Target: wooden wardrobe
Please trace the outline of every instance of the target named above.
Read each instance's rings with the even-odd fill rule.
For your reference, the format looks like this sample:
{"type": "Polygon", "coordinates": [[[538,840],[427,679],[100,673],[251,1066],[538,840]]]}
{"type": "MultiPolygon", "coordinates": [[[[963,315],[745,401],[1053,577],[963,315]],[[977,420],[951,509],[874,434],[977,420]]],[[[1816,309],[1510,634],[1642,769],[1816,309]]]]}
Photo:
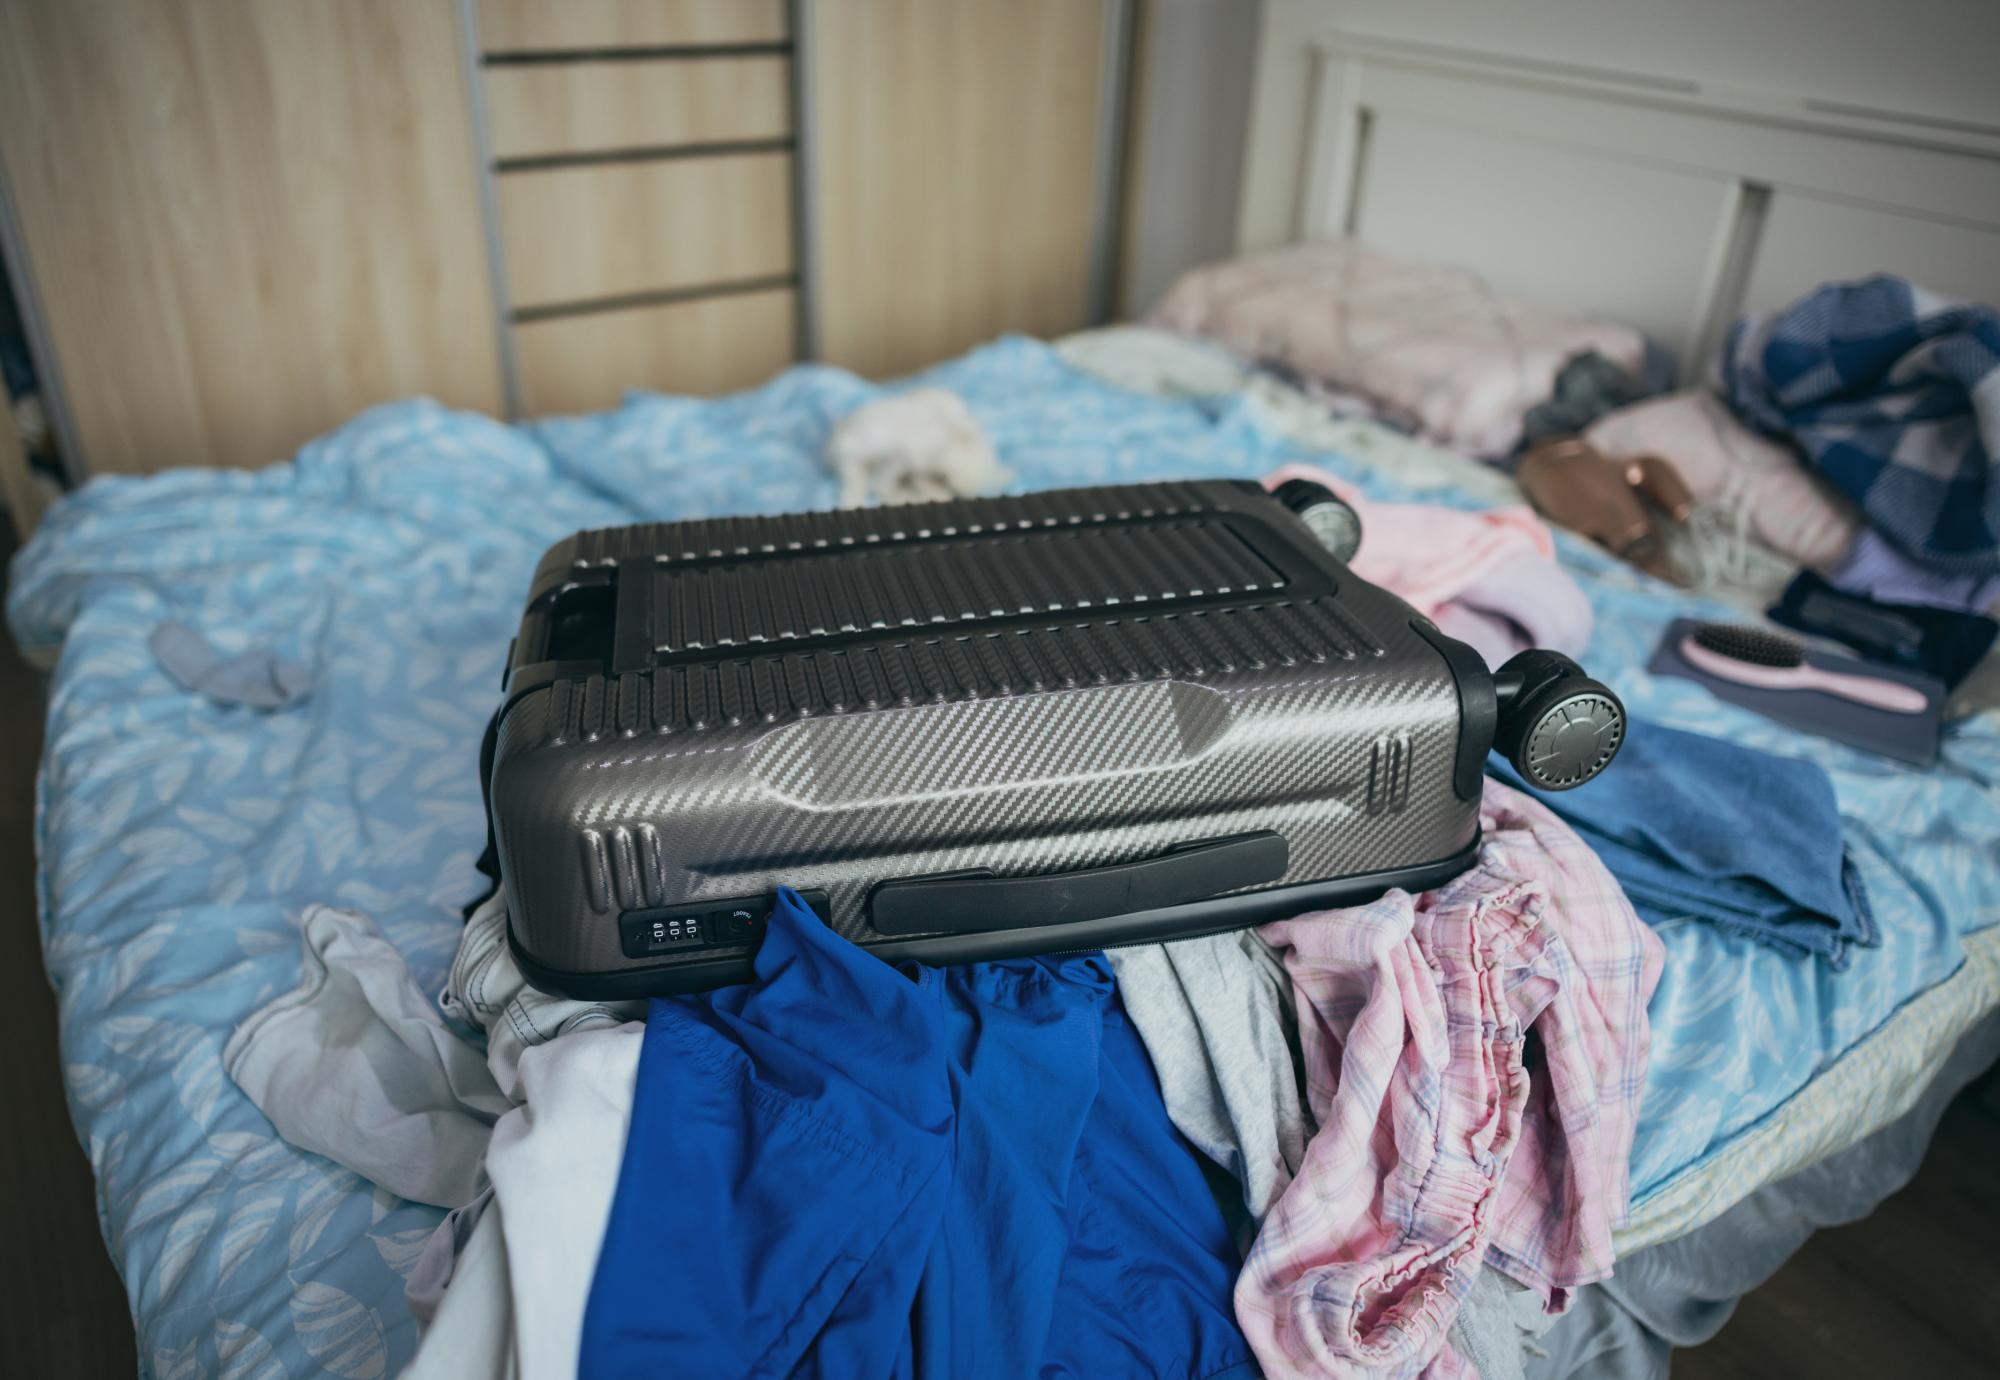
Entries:
{"type": "Polygon", "coordinates": [[[267,463],[375,402],[420,394],[495,415],[532,416],[613,406],[628,387],[704,395],[749,386],[808,356],[879,376],[906,372],[1009,330],[1054,335],[1100,317],[1114,235],[1125,4],[1111,0],[294,0],[0,0],[0,164],[8,269],[29,324],[40,382],[72,474],[267,463]]]}

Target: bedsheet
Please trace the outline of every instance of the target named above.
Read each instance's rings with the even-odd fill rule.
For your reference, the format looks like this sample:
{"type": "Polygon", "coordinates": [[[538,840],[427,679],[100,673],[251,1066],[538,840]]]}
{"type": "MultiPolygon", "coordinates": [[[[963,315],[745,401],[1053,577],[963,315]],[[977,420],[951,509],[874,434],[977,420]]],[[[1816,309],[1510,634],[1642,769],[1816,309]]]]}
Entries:
{"type": "MultiPolygon", "coordinates": [[[[132,1300],[143,1362],[154,1374],[389,1374],[416,1343],[400,1283],[437,1218],[283,1142],[221,1072],[220,1048],[238,1021],[296,978],[299,947],[291,916],[313,901],[365,908],[430,987],[441,985],[484,834],[475,756],[523,589],[545,546],[585,525],[830,505],[836,485],[817,457],[833,421],[884,390],[837,371],[808,366],[745,395],[709,402],[641,396],[608,413],[514,428],[419,401],[375,409],[270,469],[102,479],[56,507],[16,563],[8,617],[23,648],[54,666],[37,816],[39,922],[59,1004],[70,1108],[98,1178],[101,1223],[132,1300]],[[263,642],[312,669],[318,687],[299,707],[271,714],[219,707],[177,690],[145,650],[151,628],[169,616],[199,627],[224,653],[263,642]]],[[[1912,999],[1962,966],[1965,934],[2000,920],[2000,725],[1988,714],[1954,725],[1937,770],[1925,774],[1796,735],[1640,669],[1657,630],[1689,601],[1566,539],[1560,550],[1597,607],[1591,670],[1617,686],[1635,714],[1822,761],[1832,774],[1886,938],[1839,976],[1690,922],[1670,927],[1632,1179],[1639,1203],[1728,1150],[1912,999]]],[[[1337,455],[1300,441],[1256,391],[1150,397],[1103,383],[1036,342],[1007,338],[922,377],[963,396],[1019,488],[1157,477],[1258,476],[1288,460],[1325,464],[1382,499],[1410,498],[1409,476],[1429,475],[1427,500],[1473,504],[1480,481],[1438,489],[1437,453],[1380,429],[1349,424],[1337,455]]]]}

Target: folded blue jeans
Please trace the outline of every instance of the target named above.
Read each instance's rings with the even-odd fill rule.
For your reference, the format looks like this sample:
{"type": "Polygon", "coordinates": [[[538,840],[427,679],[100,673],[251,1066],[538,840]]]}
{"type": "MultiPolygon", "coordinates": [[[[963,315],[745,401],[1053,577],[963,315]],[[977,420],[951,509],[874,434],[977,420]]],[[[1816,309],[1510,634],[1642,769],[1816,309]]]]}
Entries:
{"type": "MultiPolygon", "coordinates": [[[[1836,969],[1846,967],[1851,945],[1874,946],[1880,940],[1861,878],[1846,847],[1832,782],[1818,765],[1635,719],[1617,759],[1601,776],[1576,791],[1537,797],[1578,832],[1617,878],[1640,917],[1655,925],[1686,918],[1715,924],[1785,951],[1822,956],[1836,969]]],[[[1523,790],[1526,785],[1507,763],[1489,758],[1488,773],[1523,790]]]]}

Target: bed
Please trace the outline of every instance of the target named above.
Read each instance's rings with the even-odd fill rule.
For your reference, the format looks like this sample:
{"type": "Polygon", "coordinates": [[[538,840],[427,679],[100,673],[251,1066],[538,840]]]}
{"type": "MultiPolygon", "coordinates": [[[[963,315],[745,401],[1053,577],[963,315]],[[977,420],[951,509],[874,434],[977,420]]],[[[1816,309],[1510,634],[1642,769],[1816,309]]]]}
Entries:
{"type": "MultiPolygon", "coordinates": [[[[804,366],[748,393],[708,402],[640,395],[605,413],[514,427],[418,401],[373,410],[269,469],[105,479],[54,508],[16,563],[8,615],[18,643],[50,672],[49,718],[36,817],[38,922],[59,1002],[69,1108],[97,1176],[100,1225],[129,1293],[144,1370],[156,1376],[395,1374],[418,1344],[402,1283],[441,1216],[285,1143],[222,1071],[222,1046],[242,1019],[298,979],[298,911],[319,901],[365,910],[434,992],[458,942],[461,906],[483,890],[477,751],[529,573],[547,545],[583,526],[831,506],[838,482],[820,458],[833,423],[885,390],[834,370],[804,366]],[[266,645],[308,668],[317,684],[303,703],[269,714],[211,704],[174,686],[145,645],[165,619],[192,624],[225,652],[266,645]]],[[[2000,278],[2000,144],[1988,133],[1800,99],[1341,33],[1312,0],[1264,4],[1237,236],[1243,250],[1332,232],[1477,269],[1501,289],[1641,326],[1695,369],[1736,313],[1777,305],[1818,279],[1887,268],[1970,294],[2000,278]]],[[[1639,716],[1818,761],[1830,773],[1884,940],[1838,973],[1690,921],[1668,929],[1620,1260],[1645,1261],[1722,1229],[1758,1195],[1914,1124],[1994,1058],[2000,1034],[2000,715],[1963,695],[1936,768],[1922,772],[1796,734],[1642,668],[1668,620],[1761,610],[1775,564],[1751,565],[1689,597],[1559,532],[1558,553],[1597,615],[1588,664],[1639,716]]],[[[1006,338],[911,380],[960,394],[991,439],[1013,489],[1157,478],[1261,475],[1294,460],[1332,469],[1371,496],[1479,507],[1519,497],[1503,474],[1365,420],[1333,416],[1322,400],[1201,345],[1125,328],[1047,345],[1006,338]]],[[[1612,1283],[1593,1287],[1545,1341],[1557,1374],[1633,1304],[1612,1283]]]]}
{"type": "MultiPolygon", "coordinates": [[[[190,471],[98,483],[54,509],[17,563],[8,616],[20,644],[51,670],[48,735],[37,814],[39,924],[60,1007],[69,1106],[97,1177],[101,1227],[127,1288],[148,1373],[380,1376],[398,1371],[417,1344],[402,1280],[440,1216],[283,1142],[222,1071],[221,1046],[241,1019],[297,979],[299,909],[327,901],[367,911],[435,991],[458,939],[460,907],[482,890],[477,752],[522,588],[543,548],[576,528],[607,523],[830,505],[836,493],[819,453],[832,422],[883,390],[835,370],[802,367],[744,395],[708,402],[637,395],[616,411],[516,428],[417,401],[370,411],[285,462],[255,473],[190,471]],[[312,670],[318,685],[303,703],[268,715],[209,704],[173,686],[146,651],[147,634],[167,617],[197,625],[225,650],[268,644],[312,670]]],[[[1659,628],[1691,601],[1565,536],[1559,552],[1598,616],[1590,662],[1639,715],[1822,761],[1832,776],[1886,940],[1838,975],[1691,922],[1669,930],[1622,1254],[1688,1235],[1748,1195],[1909,1112],[1952,1050],[2000,1008],[2000,715],[1972,714],[1951,725],[1939,767],[1925,774],[1799,736],[1641,669],[1659,628]]],[[[1374,496],[1477,506],[1507,496],[1495,473],[1366,421],[1334,420],[1308,398],[1204,348],[1139,329],[1044,344],[1005,338],[919,378],[963,396],[1021,491],[1056,484],[1200,475],[1258,476],[1294,459],[1330,466],[1374,496]]]]}

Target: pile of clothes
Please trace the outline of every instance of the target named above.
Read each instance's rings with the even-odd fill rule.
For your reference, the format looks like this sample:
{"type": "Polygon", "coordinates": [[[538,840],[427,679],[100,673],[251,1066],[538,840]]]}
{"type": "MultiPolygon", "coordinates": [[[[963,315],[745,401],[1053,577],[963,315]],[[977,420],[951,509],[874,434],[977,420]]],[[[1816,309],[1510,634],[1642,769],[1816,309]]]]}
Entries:
{"type": "Polygon", "coordinates": [[[320,907],[306,915],[307,980],[242,1026],[224,1055],[227,1070],[285,1135],[400,1195],[454,1208],[409,1276],[410,1304],[429,1324],[412,1374],[1244,1375],[1473,1373],[1481,1346],[1518,1358],[1519,1320],[1561,1311],[1574,1288],[1609,1275],[1646,1055],[1645,1002],[1659,976],[1663,948],[1586,845],[1542,805],[1494,782],[1478,866],[1442,888],[1191,944],[943,969],[886,966],[834,934],[789,892],[774,912],[749,985],[640,1005],[569,1002],[525,986],[509,952],[498,898],[475,909],[439,1011],[364,916],[320,907]],[[485,1060],[452,1025],[484,1030],[485,1060]],[[1216,1194],[1217,1163],[1237,1179],[1216,1194]]]}
{"type": "MultiPolygon", "coordinates": [[[[408,1303],[427,1328],[412,1374],[456,1377],[656,1374],[1520,1376],[1528,1342],[1583,1286],[1611,1275],[1650,1038],[1645,1009],[1662,970],[1658,925],[1708,922],[1835,965],[1875,935],[1823,771],[1659,727],[1634,723],[1621,764],[1569,809],[1489,777],[1477,864],[1440,888],[1177,944],[939,969],[881,964],[782,892],[748,985],[647,1003],[580,1003],[528,987],[513,959],[498,894],[473,908],[443,996],[432,1002],[367,916],[319,906],[302,915],[303,980],[241,1025],[225,1051],[225,1068],[287,1140],[335,1160],[390,1193],[451,1210],[407,1275],[408,1303]]],[[[1582,649],[1590,612],[1532,513],[1371,504],[1327,476],[1362,513],[1365,537],[1354,567],[1500,658],[1529,642],[1582,649]],[[1452,552],[1448,562],[1407,560],[1416,548],[1452,552]]]]}
{"type": "Polygon", "coordinates": [[[1759,586],[1778,624],[1848,646],[1870,662],[1923,675],[1943,698],[1985,657],[2000,627],[2000,410],[2000,310],[1938,296],[1890,275],[1822,286],[1785,309],[1739,320],[1710,368],[1710,385],[1668,393],[1671,362],[1636,329],[1547,310],[1503,295],[1469,271],[1404,260],[1339,238],[1296,244],[1194,268],[1182,275],[1148,316],[1148,325],[1217,342],[1302,389],[1337,415],[1359,414],[1510,469],[1537,509],[1653,575],[1718,593],[1759,586]]]}
{"type": "Polygon", "coordinates": [[[1671,463],[1697,505],[1708,507],[1801,567],[1768,612],[1774,620],[1800,632],[1841,642],[1873,661],[1924,673],[1948,688],[1958,685],[1994,644],[2000,601],[2000,310],[1939,297],[1896,277],[1826,285],[1780,311],[1738,321],[1715,364],[1716,384],[1610,410],[1582,427],[1580,440],[1614,467],[1654,458],[1671,463]]]}

